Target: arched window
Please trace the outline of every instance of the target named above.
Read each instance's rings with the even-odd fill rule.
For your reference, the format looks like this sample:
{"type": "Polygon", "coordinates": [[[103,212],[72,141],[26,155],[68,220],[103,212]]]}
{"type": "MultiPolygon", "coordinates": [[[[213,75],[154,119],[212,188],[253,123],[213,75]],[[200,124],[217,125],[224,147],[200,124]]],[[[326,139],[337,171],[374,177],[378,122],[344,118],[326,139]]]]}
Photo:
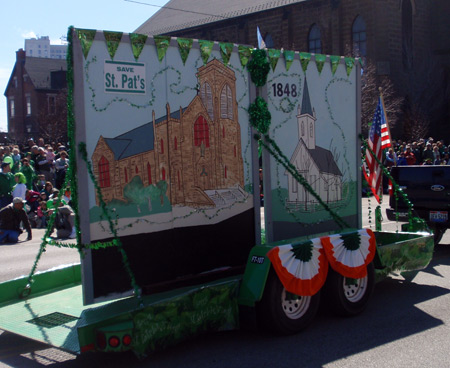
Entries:
{"type": "Polygon", "coordinates": [[[181,179],[180,172],[179,170],[177,174],[178,178],[178,190],[181,190],[181,179]]]}
{"type": "Polygon", "coordinates": [[[195,146],[199,146],[203,143],[207,148],[210,147],[209,140],[209,128],[206,120],[201,114],[196,121],[194,125],[194,144],[195,146]]]}
{"type": "Polygon", "coordinates": [[[209,117],[210,115],[211,120],[214,120],[213,100],[212,91],[210,85],[206,82],[204,83],[203,83],[200,90],[201,96],[203,103],[207,109],[208,113],[209,117]]]}
{"type": "Polygon", "coordinates": [[[139,172],[138,168],[139,167],[135,166],[135,173],[138,174],[139,172]]]}
{"type": "Polygon", "coordinates": [[[312,53],[322,53],[321,36],[320,28],[316,25],[318,24],[313,24],[308,35],[308,51],[312,53]]]}
{"type": "Polygon", "coordinates": [[[127,169],[125,166],[124,171],[125,183],[128,183],[128,174],[127,169]]]}
{"type": "Polygon", "coordinates": [[[313,138],[313,123],[310,123],[310,137],[313,138]]]}
{"type": "Polygon", "coordinates": [[[98,164],[99,178],[99,182],[100,188],[105,188],[110,187],[110,181],[109,164],[108,160],[103,156],[102,156],[98,164]]]}
{"type": "Polygon", "coordinates": [[[177,150],[178,147],[177,142],[177,137],[174,137],[174,150],[177,150]]]}
{"type": "Polygon", "coordinates": [[[231,88],[227,85],[225,85],[222,90],[221,95],[221,118],[224,118],[233,119],[233,112],[232,97],[232,93],[231,88]]]}
{"type": "Polygon", "coordinates": [[[152,184],[152,177],[151,170],[151,166],[148,162],[147,164],[147,168],[148,182],[149,185],[152,184]]]}
{"type": "Polygon", "coordinates": [[[305,129],[304,122],[302,122],[301,125],[301,136],[305,136],[305,129]]]}
{"type": "Polygon", "coordinates": [[[160,141],[160,153],[163,154],[164,154],[164,142],[162,138],[160,141]]]}
{"type": "Polygon", "coordinates": [[[166,180],[166,172],[164,166],[161,171],[161,176],[162,180],[166,180]]]}
{"type": "Polygon", "coordinates": [[[223,126],[222,129],[222,135],[224,139],[225,137],[225,126],[223,126]]]}
{"type": "Polygon", "coordinates": [[[224,178],[227,178],[227,168],[225,165],[224,170],[224,178]]]}
{"type": "Polygon", "coordinates": [[[413,64],[413,10],[412,5],[410,0],[403,0],[402,3],[402,62],[404,67],[408,70],[412,68],[413,64]]]}
{"type": "Polygon", "coordinates": [[[366,45],[366,25],[364,19],[359,14],[355,19],[353,23],[352,29],[353,51],[356,56],[365,57],[367,52],[366,45]]]}

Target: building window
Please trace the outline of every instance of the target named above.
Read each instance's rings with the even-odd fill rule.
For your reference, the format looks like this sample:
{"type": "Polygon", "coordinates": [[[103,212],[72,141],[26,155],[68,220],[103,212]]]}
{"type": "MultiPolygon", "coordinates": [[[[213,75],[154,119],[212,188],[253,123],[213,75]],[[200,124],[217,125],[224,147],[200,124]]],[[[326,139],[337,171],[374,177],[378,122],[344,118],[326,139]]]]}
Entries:
{"type": "Polygon", "coordinates": [[[222,137],[225,138],[225,126],[223,126],[222,129],[222,137]]]}
{"type": "Polygon", "coordinates": [[[177,150],[178,147],[177,142],[177,137],[174,137],[174,150],[177,150]]]}
{"type": "Polygon", "coordinates": [[[408,70],[412,69],[413,63],[413,18],[412,20],[413,12],[412,5],[410,0],[403,0],[402,3],[402,61],[404,68],[408,70]]]}
{"type": "Polygon", "coordinates": [[[160,141],[160,153],[163,154],[164,154],[164,142],[162,138],[160,141]]]}
{"type": "Polygon", "coordinates": [[[202,101],[206,108],[211,119],[212,120],[214,120],[213,101],[212,91],[210,86],[206,81],[201,87],[200,94],[201,92],[201,97],[202,101]]]}
{"type": "Polygon", "coordinates": [[[224,169],[224,177],[226,180],[227,176],[227,166],[225,166],[224,169]]]}
{"type": "Polygon", "coordinates": [[[237,155],[237,149],[235,144],[234,149],[234,157],[238,156],[237,155]]]}
{"type": "Polygon", "coordinates": [[[147,169],[148,181],[148,185],[152,184],[152,177],[151,170],[151,166],[148,162],[147,165],[147,169]]]}
{"type": "Polygon", "coordinates": [[[225,85],[221,93],[221,118],[224,118],[233,119],[233,112],[232,97],[232,93],[231,88],[227,85],[225,85]]]}
{"type": "Polygon", "coordinates": [[[105,188],[110,187],[109,163],[107,159],[103,156],[102,156],[98,164],[99,176],[99,182],[100,188],[105,188]]]}
{"type": "Polygon", "coordinates": [[[305,129],[304,122],[302,122],[301,125],[301,136],[305,136],[305,129]]]}
{"type": "Polygon", "coordinates": [[[138,168],[139,167],[135,166],[135,173],[138,174],[139,172],[138,168]]]}
{"type": "Polygon", "coordinates": [[[128,183],[128,172],[126,167],[125,166],[124,171],[125,183],[128,183]]]}
{"type": "Polygon", "coordinates": [[[181,178],[180,171],[177,172],[178,180],[178,190],[181,190],[181,178]]]}
{"type": "Polygon", "coordinates": [[[31,99],[30,95],[26,95],[26,112],[27,116],[30,116],[31,114],[31,99]]]}
{"type": "Polygon", "coordinates": [[[166,172],[164,166],[161,171],[162,180],[165,181],[166,179],[166,172]]]}
{"type": "Polygon", "coordinates": [[[310,137],[313,138],[313,123],[310,123],[310,137]]]}
{"type": "Polygon", "coordinates": [[[293,193],[297,193],[298,192],[297,181],[293,176],[292,179],[292,191],[293,193]]]}
{"type": "Polygon", "coordinates": [[[209,128],[206,120],[201,114],[196,121],[194,125],[194,144],[195,146],[199,146],[203,143],[205,147],[209,148],[210,147],[209,140],[209,128]]]}
{"type": "Polygon", "coordinates": [[[321,39],[321,33],[319,28],[317,24],[313,24],[310,30],[308,37],[308,51],[312,53],[320,53],[322,52],[321,39]]]}
{"type": "Polygon", "coordinates": [[[352,27],[353,52],[355,56],[365,57],[367,52],[366,47],[366,25],[364,20],[359,14],[355,20],[352,27]]]}
{"type": "Polygon", "coordinates": [[[12,119],[15,115],[15,104],[14,99],[11,99],[10,102],[10,115],[12,119]]]}
{"type": "Polygon", "coordinates": [[[52,95],[48,96],[48,112],[50,115],[54,115],[56,112],[56,96],[52,95]]]}

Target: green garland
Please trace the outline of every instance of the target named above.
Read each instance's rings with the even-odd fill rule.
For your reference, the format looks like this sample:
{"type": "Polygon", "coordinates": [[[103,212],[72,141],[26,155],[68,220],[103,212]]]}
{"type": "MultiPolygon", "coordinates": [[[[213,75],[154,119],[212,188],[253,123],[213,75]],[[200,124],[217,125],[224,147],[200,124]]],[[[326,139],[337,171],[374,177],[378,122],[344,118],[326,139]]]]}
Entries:
{"type": "Polygon", "coordinates": [[[250,122],[253,127],[259,132],[264,135],[268,132],[270,126],[271,120],[271,114],[268,108],[267,102],[262,98],[258,96],[255,100],[250,106],[249,108],[250,122]]]}
{"type": "Polygon", "coordinates": [[[258,87],[263,87],[266,83],[268,74],[270,70],[270,65],[267,59],[266,51],[262,49],[252,51],[252,57],[247,66],[250,73],[252,82],[258,87]]]}

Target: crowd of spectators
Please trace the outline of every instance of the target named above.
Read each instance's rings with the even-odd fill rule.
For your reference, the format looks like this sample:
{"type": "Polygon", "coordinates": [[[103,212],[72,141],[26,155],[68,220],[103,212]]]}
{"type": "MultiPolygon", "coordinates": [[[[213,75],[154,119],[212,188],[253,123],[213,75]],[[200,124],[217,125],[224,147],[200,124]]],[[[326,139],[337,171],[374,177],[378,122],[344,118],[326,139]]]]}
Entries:
{"type": "Polygon", "coordinates": [[[436,141],[431,137],[427,139],[421,139],[411,142],[407,142],[399,140],[392,140],[392,146],[386,153],[384,165],[388,167],[407,165],[450,165],[450,150],[449,146],[446,146],[442,140],[436,141]]]}
{"type": "MultiPolygon", "coordinates": [[[[66,172],[69,166],[68,150],[63,143],[45,143],[42,137],[36,142],[30,138],[25,145],[8,145],[0,146],[0,211],[11,204],[14,200],[18,202],[18,198],[23,200],[31,227],[38,228],[45,228],[52,212],[60,207],[69,206],[70,202],[70,185],[65,183],[66,172]],[[63,189],[62,201],[56,204],[56,200],[63,189]]],[[[67,237],[74,237],[74,231],[72,231],[67,237]]],[[[0,223],[0,232],[4,229],[0,223]]]]}

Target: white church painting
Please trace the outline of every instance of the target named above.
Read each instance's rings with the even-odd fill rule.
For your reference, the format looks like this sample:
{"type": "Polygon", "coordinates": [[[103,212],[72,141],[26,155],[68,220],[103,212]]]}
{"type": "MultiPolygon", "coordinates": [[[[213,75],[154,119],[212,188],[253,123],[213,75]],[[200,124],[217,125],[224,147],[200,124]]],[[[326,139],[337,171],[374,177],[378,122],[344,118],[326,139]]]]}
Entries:
{"type": "MultiPolygon", "coordinates": [[[[291,164],[295,166],[297,170],[325,203],[332,204],[342,200],[343,184],[343,176],[331,151],[316,145],[316,114],[314,109],[311,104],[306,78],[305,81],[302,102],[298,107],[297,120],[299,141],[290,160],[291,164]]],[[[286,201],[286,208],[291,211],[314,212],[317,208],[318,200],[312,195],[290,174],[286,170],[285,174],[288,178],[288,197],[286,201]]]]}

